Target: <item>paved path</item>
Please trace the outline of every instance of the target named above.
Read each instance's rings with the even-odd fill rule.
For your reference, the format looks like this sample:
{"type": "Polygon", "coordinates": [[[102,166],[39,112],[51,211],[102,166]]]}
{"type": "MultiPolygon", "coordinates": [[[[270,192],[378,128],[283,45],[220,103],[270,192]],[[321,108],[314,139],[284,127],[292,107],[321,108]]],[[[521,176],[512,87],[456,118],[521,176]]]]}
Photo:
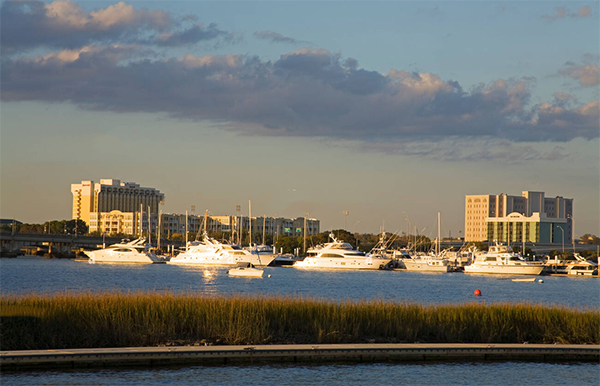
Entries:
{"type": "Polygon", "coordinates": [[[255,363],[269,362],[332,361],[357,361],[362,362],[385,361],[460,361],[505,360],[558,361],[591,361],[600,362],[600,345],[555,345],[533,344],[316,344],[312,345],[266,345],[244,346],[181,346],[159,347],[109,348],[45,350],[0,351],[0,365],[3,370],[49,367],[98,367],[138,365],[151,366],[181,363],[200,365],[208,364],[255,363]]]}

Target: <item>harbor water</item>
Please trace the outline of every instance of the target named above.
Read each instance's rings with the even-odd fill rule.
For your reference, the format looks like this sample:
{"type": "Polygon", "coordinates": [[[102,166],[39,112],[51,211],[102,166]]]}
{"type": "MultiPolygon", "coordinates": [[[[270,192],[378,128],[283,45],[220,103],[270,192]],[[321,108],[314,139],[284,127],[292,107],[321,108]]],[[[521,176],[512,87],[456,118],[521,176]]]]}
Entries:
{"type": "MultiPolygon", "coordinates": [[[[586,277],[540,276],[533,282],[515,282],[510,280],[520,276],[500,276],[457,273],[426,273],[391,271],[306,270],[287,267],[266,268],[263,278],[228,277],[226,267],[198,267],[166,264],[132,265],[91,264],[81,261],[25,257],[0,260],[0,284],[3,295],[44,294],[118,291],[123,292],[151,291],[208,295],[257,295],[314,298],[335,301],[381,299],[387,301],[438,304],[477,302],[495,303],[499,302],[544,304],[583,309],[600,307],[600,279],[586,277]],[[481,290],[482,296],[474,297],[475,289],[481,290]]],[[[389,363],[355,364],[331,363],[319,365],[300,364],[225,366],[202,366],[113,369],[84,369],[56,371],[2,372],[1,384],[12,385],[135,385],[250,384],[273,385],[319,385],[405,384],[410,385],[438,384],[459,385],[537,384],[554,385],[597,385],[600,378],[600,365],[593,363],[450,362],[446,363],[389,363]]]]}

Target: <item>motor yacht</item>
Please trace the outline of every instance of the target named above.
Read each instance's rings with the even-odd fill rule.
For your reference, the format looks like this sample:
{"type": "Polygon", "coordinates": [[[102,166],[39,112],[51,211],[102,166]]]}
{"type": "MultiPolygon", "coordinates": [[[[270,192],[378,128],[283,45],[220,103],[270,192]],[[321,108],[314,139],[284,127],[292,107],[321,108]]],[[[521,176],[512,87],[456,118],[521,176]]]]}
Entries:
{"type": "Polygon", "coordinates": [[[268,266],[276,256],[267,254],[253,253],[237,245],[221,242],[210,237],[204,232],[201,240],[188,243],[185,251],[170,259],[169,264],[217,265],[235,265],[238,263],[250,263],[254,266],[268,266]]]}
{"type": "Polygon", "coordinates": [[[113,244],[106,248],[93,251],[83,251],[89,258],[89,263],[164,263],[163,259],[156,255],[151,245],[147,243],[145,236],[132,241],[123,240],[119,243],[113,244]]]}
{"type": "Polygon", "coordinates": [[[439,256],[433,255],[420,255],[418,254],[411,257],[401,259],[401,262],[406,270],[411,271],[436,272],[449,272],[451,269],[448,259],[444,258],[443,255],[439,256]]]}
{"type": "Polygon", "coordinates": [[[348,243],[337,240],[331,233],[329,236],[332,240],[332,242],[307,250],[307,255],[303,260],[294,262],[293,267],[300,268],[325,268],[348,269],[385,269],[390,262],[392,258],[382,257],[376,257],[368,255],[363,252],[356,250],[348,243]]]}
{"type": "Polygon", "coordinates": [[[488,252],[475,252],[473,263],[464,267],[464,273],[500,274],[533,275],[539,275],[544,268],[542,264],[538,262],[530,262],[523,259],[522,256],[514,252],[510,246],[502,245],[496,242],[494,246],[490,246],[488,252]]]}
{"type": "Polygon", "coordinates": [[[587,276],[598,275],[598,264],[587,260],[575,252],[574,256],[577,260],[559,260],[558,258],[546,260],[544,264],[544,273],[550,273],[587,276]]]}

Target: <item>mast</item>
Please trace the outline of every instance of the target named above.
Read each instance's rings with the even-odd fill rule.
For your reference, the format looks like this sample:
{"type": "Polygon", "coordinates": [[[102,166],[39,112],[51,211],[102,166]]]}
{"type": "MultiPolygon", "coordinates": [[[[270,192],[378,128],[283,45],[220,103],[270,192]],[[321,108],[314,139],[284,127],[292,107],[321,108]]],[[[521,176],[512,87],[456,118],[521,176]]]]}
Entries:
{"type": "Polygon", "coordinates": [[[442,213],[438,212],[438,229],[437,236],[436,251],[436,255],[439,256],[440,252],[440,220],[441,214],[442,213]]]}
{"type": "Polygon", "coordinates": [[[207,222],[208,210],[205,211],[204,226],[204,234],[208,235],[207,232],[207,222]]]}
{"type": "Polygon", "coordinates": [[[185,220],[185,236],[186,252],[189,248],[188,241],[188,212],[186,209],[185,220]]]}
{"type": "Polygon", "coordinates": [[[251,207],[251,200],[249,200],[249,245],[251,248],[252,244],[252,224],[251,207]]]}
{"type": "Polygon", "coordinates": [[[148,243],[151,244],[151,225],[150,206],[148,206],[148,239],[148,243]]]}
{"type": "Polygon", "coordinates": [[[143,235],[143,203],[140,203],[140,209],[139,230],[139,237],[142,237],[143,235]]]}
{"type": "Polygon", "coordinates": [[[266,215],[263,215],[263,231],[262,240],[262,244],[265,245],[265,236],[266,220],[266,215]]]}
{"type": "Polygon", "coordinates": [[[162,212],[163,211],[159,210],[158,223],[158,229],[157,233],[158,238],[157,243],[157,249],[160,250],[161,232],[161,220],[162,212]]]}

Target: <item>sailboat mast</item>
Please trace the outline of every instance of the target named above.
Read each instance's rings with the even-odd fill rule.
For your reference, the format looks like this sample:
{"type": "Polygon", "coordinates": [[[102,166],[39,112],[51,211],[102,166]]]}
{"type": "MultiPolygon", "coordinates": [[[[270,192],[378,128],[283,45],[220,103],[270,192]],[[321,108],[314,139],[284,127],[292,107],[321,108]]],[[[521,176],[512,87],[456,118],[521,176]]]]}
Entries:
{"type": "Polygon", "coordinates": [[[189,248],[188,239],[188,212],[186,209],[185,222],[185,238],[186,252],[189,248]]]}
{"type": "Polygon", "coordinates": [[[249,246],[252,246],[252,224],[251,207],[251,200],[249,200],[249,246]]]}
{"type": "Polygon", "coordinates": [[[150,214],[151,214],[150,210],[150,206],[148,206],[148,242],[151,246],[151,218],[150,214]]]}
{"type": "Polygon", "coordinates": [[[437,236],[436,251],[436,255],[439,256],[440,252],[440,221],[441,214],[442,213],[438,212],[438,231],[437,236]]]}
{"type": "Polygon", "coordinates": [[[266,220],[266,215],[263,215],[263,230],[262,245],[265,245],[265,236],[266,220]]]}
{"type": "Polygon", "coordinates": [[[205,211],[204,226],[204,233],[207,234],[207,220],[208,210],[205,211]]]}

